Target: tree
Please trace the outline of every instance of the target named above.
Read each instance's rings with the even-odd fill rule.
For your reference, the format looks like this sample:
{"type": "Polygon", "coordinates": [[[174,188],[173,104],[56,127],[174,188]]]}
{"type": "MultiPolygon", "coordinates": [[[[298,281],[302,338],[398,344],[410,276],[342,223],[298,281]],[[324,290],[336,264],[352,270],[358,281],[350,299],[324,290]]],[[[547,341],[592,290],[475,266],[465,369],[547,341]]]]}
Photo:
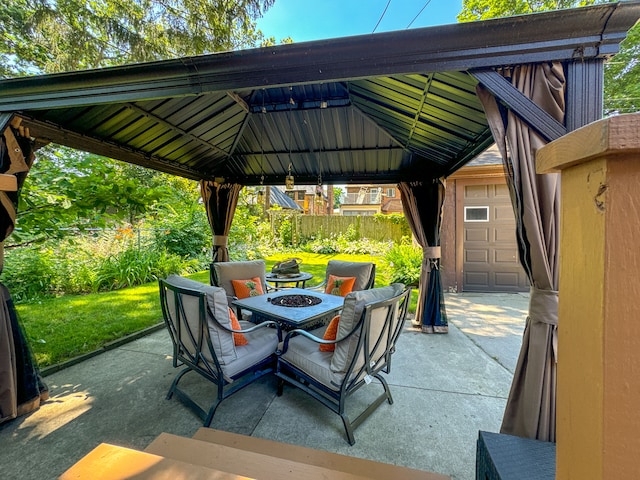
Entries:
{"type": "Polygon", "coordinates": [[[543,11],[555,10],[585,6],[600,3],[609,3],[617,0],[584,0],[580,1],[570,0],[505,0],[464,0],[462,10],[457,17],[458,21],[463,22],[482,20],[525,14],[543,11]]]}
{"type": "Polygon", "coordinates": [[[334,208],[338,208],[342,205],[343,189],[339,187],[334,186],[333,190],[334,200],[334,208]]]}
{"type": "Polygon", "coordinates": [[[82,0],[1,0],[0,5],[0,77],[10,77],[29,74],[58,72],[208,53],[257,46],[263,39],[263,34],[256,27],[255,21],[273,4],[274,0],[96,0],[89,2],[82,0]]]}
{"type": "Polygon", "coordinates": [[[181,191],[170,187],[171,177],[165,174],[101,157],[64,148],[41,150],[34,168],[36,173],[28,176],[21,193],[16,225],[19,229],[10,239],[14,242],[36,241],[52,237],[66,236],[68,230],[92,227],[105,227],[120,222],[135,223],[144,216],[153,213],[162,203],[169,203],[181,191]]]}
{"type": "MultiPolygon", "coordinates": [[[[626,39],[622,42],[619,53],[609,62],[605,64],[604,93],[604,115],[635,112],[639,110],[640,102],[640,24],[636,24],[629,32],[626,39]]],[[[551,10],[576,7],[613,2],[615,0],[587,0],[579,1],[561,0],[553,1],[501,0],[464,0],[462,10],[457,18],[461,22],[480,20],[551,10]]]]}

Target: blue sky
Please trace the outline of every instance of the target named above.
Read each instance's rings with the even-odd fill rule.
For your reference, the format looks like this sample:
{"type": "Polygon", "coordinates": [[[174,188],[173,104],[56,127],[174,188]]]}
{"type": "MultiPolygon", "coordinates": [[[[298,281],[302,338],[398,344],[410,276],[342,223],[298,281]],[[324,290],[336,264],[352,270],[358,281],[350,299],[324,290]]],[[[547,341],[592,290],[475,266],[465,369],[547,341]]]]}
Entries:
{"type": "Polygon", "coordinates": [[[315,40],[372,33],[388,3],[387,11],[377,27],[376,32],[403,30],[410,24],[412,28],[456,23],[456,15],[462,10],[462,0],[390,0],[327,0],[275,0],[274,4],[258,22],[258,27],[266,37],[274,36],[278,44],[282,38],[289,36],[296,42],[315,40]]]}

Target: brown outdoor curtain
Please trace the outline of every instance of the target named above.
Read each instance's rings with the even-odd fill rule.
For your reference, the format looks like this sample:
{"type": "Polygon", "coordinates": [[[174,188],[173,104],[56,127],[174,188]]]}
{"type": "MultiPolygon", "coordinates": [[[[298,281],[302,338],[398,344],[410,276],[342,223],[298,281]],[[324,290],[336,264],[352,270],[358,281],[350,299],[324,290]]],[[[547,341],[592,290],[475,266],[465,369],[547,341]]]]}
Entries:
{"type": "MultiPolygon", "coordinates": [[[[555,441],[558,298],[558,266],[560,187],[559,174],[535,174],[535,152],[547,142],[512,112],[503,112],[492,95],[479,86],[478,92],[495,139],[503,157],[515,215],[520,261],[531,283],[529,313],[526,322],[522,345],[501,428],[502,433],[548,441],[555,441]]],[[[511,71],[503,73],[517,89],[560,122],[564,123],[565,78],[562,65],[554,63],[517,66],[511,71]]]]}
{"type": "Polygon", "coordinates": [[[200,182],[201,194],[206,210],[208,219],[213,236],[213,241],[212,262],[225,262],[229,261],[229,254],[227,246],[228,242],[228,236],[237,204],[240,190],[242,189],[242,185],[238,184],[204,180],[200,182]]]}
{"type": "MultiPolygon", "coordinates": [[[[8,290],[4,285],[0,284],[0,424],[37,409],[48,397],[48,389],[42,380],[17,316],[16,311],[8,290]]],[[[14,231],[19,192],[33,161],[32,146],[28,139],[29,135],[21,130],[18,123],[14,123],[15,127],[7,126],[0,136],[0,175],[16,175],[18,191],[0,191],[0,273],[3,266],[4,240],[14,231]]]]}
{"type": "Polygon", "coordinates": [[[445,191],[445,185],[441,179],[429,179],[423,181],[403,182],[398,185],[401,195],[404,213],[416,240],[423,250],[423,257],[418,288],[419,294],[414,325],[421,326],[423,333],[448,333],[448,323],[446,314],[440,270],[440,234],[445,191]]]}

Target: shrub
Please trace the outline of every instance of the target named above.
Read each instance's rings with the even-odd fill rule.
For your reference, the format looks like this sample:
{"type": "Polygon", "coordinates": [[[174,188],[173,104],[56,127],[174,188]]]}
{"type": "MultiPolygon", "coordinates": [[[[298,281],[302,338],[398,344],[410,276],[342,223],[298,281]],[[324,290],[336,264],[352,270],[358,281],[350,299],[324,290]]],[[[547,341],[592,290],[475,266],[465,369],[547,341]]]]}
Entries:
{"type": "Polygon", "coordinates": [[[152,226],[156,245],[161,250],[165,250],[169,253],[190,259],[197,258],[207,251],[211,246],[212,237],[206,214],[202,205],[195,205],[196,208],[191,208],[185,212],[181,211],[179,215],[167,208],[166,214],[161,215],[161,219],[153,222],[152,226]]]}
{"type": "Polygon", "coordinates": [[[2,274],[2,280],[9,289],[14,301],[19,302],[35,299],[52,293],[57,282],[56,265],[52,249],[41,248],[27,247],[9,249],[2,274]]]}
{"type": "Polygon", "coordinates": [[[198,264],[197,260],[186,261],[177,255],[169,253],[163,250],[130,248],[121,252],[107,257],[101,261],[97,268],[98,272],[95,285],[97,290],[114,290],[150,282],[173,273],[183,273],[190,270],[194,272],[198,264]]]}
{"type": "Polygon", "coordinates": [[[71,235],[64,239],[52,241],[37,247],[19,247],[8,249],[2,280],[10,290],[15,301],[22,302],[54,295],[88,293],[116,289],[148,282],[172,273],[187,273],[199,270],[205,263],[202,256],[196,259],[186,259],[157,246],[152,242],[142,242],[131,228],[87,234],[71,235]]]}
{"type": "Polygon", "coordinates": [[[385,260],[388,263],[389,279],[390,283],[397,282],[407,285],[415,285],[419,282],[422,260],[423,256],[422,249],[405,241],[400,244],[393,245],[384,256],[385,260]]]}

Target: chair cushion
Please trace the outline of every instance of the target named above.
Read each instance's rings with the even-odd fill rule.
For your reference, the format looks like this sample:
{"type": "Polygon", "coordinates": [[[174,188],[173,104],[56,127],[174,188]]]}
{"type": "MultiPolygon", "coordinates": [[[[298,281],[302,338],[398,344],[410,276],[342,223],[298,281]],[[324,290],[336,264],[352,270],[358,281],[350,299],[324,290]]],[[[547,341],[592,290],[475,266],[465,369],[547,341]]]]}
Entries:
{"type": "MultiPolygon", "coordinates": [[[[336,315],[331,321],[327,327],[322,338],[325,340],[336,340],[337,336],[338,326],[339,328],[340,315],[336,315]]],[[[320,351],[327,352],[333,352],[335,349],[335,344],[320,344],[319,347],[320,351]]]]}
{"type": "MultiPolygon", "coordinates": [[[[229,309],[226,296],[224,289],[199,282],[176,275],[170,275],[165,281],[171,285],[205,293],[209,310],[215,317],[221,325],[231,328],[231,320],[229,316],[229,309]]],[[[224,330],[217,325],[213,319],[208,315],[208,329],[214,351],[219,361],[223,365],[235,361],[237,357],[236,348],[234,342],[232,333],[224,330]]],[[[199,317],[198,306],[198,302],[189,302],[185,305],[185,309],[190,308],[185,313],[188,319],[195,319],[196,323],[199,317]]]]}
{"type": "MultiPolygon", "coordinates": [[[[231,378],[242,372],[253,365],[275,354],[278,344],[277,329],[267,327],[263,327],[254,331],[244,333],[248,341],[247,346],[236,346],[237,357],[235,361],[221,366],[225,376],[231,378]]],[[[256,326],[250,322],[240,321],[240,325],[242,329],[247,329],[256,326]]]]}
{"type": "Polygon", "coordinates": [[[330,274],[328,278],[327,286],[324,293],[334,295],[345,296],[352,291],[355,283],[356,277],[343,277],[337,276],[330,274]]]}
{"type": "MultiPolygon", "coordinates": [[[[308,375],[332,390],[339,390],[341,384],[345,376],[345,373],[335,372],[330,368],[333,353],[320,351],[317,343],[301,335],[299,335],[290,339],[287,351],[281,357],[281,359],[305,372],[308,375]]],[[[310,332],[317,337],[322,338],[324,333],[325,326],[310,332]]]]}
{"type": "MultiPolygon", "coordinates": [[[[380,288],[352,292],[346,296],[339,324],[337,338],[341,338],[345,336],[356,326],[362,315],[365,305],[369,303],[387,299],[400,294],[404,290],[404,285],[400,284],[392,284],[392,285],[380,288]]],[[[345,373],[354,354],[359,338],[359,333],[355,333],[346,340],[337,344],[331,362],[331,370],[334,372],[345,373]]]]}
{"type": "MultiPolygon", "coordinates": [[[[248,344],[248,340],[243,333],[239,333],[233,332],[233,337],[235,346],[243,346],[248,344]]],[[[241,330],[241,327],[236,315],[233,310],[229,307],[229,314],[231,321],[231,328],[234,330],[241,330]]]]}
{"type": "Polygon", "coordinates": [[[236,297],[240,299],[245,298],[252,296],[260,295],[264,294],[260,277],[253,277],[253,278],[241,280],[231,280],[234,291],[236,297]]]}
{"type": "Polygon", "coordinates": [[[233,287],[232,280],[237,279],[250,279],[256,277],[260,278],[264,292],[266,288],[266,282],[265,278],[266,272],[266,265],[264,260],[254,260],[252,261],[226,262],[214,262],[211,267],[215,270],[215,276],[218,282],[218,286],[223,288],[229,297],[233,297],[236,295],[233,287]]]}
{"type": "Polygon", "coordinates": [[[373,263],[369,262],[352,262],[336,260],[330,260],[327,264],[326,275],[327,283],[330,274],[331,275],[346,277],[355,277],[356,279],[353,287],[353,291],[362,290],[365,288],[371,276],[373,267],[373,263]]]}

